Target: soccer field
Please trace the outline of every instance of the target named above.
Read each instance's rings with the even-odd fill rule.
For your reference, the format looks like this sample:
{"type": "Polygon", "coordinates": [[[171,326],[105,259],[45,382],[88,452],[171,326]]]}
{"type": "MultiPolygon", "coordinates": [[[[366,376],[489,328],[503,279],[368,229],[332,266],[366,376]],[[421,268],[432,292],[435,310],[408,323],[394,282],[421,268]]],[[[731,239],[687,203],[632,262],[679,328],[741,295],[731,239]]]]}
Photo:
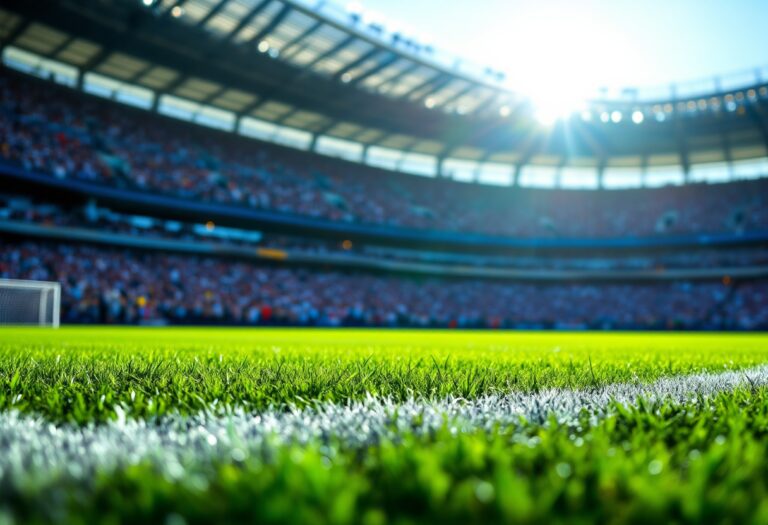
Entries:
{"type": "Polygon", "coordinates": [[[241,522],[340,523],[646,523],[655,522],[768,523],[768,335],[627,334],[260,329],[66,328],[58,330],[2,328],[0,340],[0,523],[37,522],[182,523],[241,522]]]}

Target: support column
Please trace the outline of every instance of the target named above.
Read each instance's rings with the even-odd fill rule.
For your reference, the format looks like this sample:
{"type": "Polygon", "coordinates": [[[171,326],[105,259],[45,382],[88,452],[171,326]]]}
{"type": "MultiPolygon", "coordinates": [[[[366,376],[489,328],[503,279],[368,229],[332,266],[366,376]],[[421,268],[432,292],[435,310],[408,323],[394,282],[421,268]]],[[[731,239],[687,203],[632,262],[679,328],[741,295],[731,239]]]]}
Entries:
{"type": "Polygon", "coordinates": [[[445,169],[444,165],[446,160],[445,157],[438,157],[437,161],[438,161],[437,171],[438,173],[438,178],[447,178],[447,174],[445,173],[445,169]]]}
{"type": "Polygon", "coordinates": [[[514,169],[512,186],[519,187],[520,185],[520,177],[523,166],[523,164],[516,164],[514,169]]]}
{"type": "Polygon", "coordinates": [[[605,189],[604,176],[606,162],[602,161],[598,164],[597,168],[598,184],[599,189],[605,189]]]}

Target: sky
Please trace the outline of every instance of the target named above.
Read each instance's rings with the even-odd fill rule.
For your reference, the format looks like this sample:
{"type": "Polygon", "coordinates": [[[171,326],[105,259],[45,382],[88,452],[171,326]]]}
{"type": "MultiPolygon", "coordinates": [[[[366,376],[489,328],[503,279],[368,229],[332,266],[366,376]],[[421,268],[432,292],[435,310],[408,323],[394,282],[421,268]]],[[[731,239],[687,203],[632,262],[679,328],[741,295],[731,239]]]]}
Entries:
{"type": "Polygon", "coordinates": [[[397,24],[404,33],[465,58],[507,72],[509,88],[530,96],[550,96],[565,83],[575,98],[587,97],[606,87],[614,91],[629,87],[653,87],[741,72],[768,65],[768,0],[426,0],[358,0],[357,4],[387,22],[387,27],[397,24]]]}

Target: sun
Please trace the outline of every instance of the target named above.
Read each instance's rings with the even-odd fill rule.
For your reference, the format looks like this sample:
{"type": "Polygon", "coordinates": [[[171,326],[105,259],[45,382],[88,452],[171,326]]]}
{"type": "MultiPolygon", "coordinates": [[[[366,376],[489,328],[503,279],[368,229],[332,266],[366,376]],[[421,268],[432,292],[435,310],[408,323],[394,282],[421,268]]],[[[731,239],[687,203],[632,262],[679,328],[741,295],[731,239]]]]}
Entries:
{"type": "Polygon", "coordinates": [[[631,49],[631,42],[609,23],[599,19],[594,11],[570,4],[537,8],[524,14],[503,35],[499,35],[491,62],[506,64],[508,87],[530,99],[535,107],[537,118],[546,125],[583,109],[586,102],[597,97],[602,86],[629,86],[636,75],[638,65],[627,57],[636,56],[631,49]]]}

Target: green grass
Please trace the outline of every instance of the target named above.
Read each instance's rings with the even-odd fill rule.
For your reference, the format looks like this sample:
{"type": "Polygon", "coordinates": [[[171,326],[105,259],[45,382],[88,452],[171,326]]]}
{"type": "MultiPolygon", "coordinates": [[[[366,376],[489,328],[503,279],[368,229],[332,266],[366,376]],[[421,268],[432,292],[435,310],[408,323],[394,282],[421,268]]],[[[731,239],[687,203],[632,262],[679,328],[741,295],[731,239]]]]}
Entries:
{"type": "Polygon", "coordinates": [[[70,523],[365,523],[544,523],[659,523],[760,524],[768,522],[768,437],[768,399],[765,392],[740,391],[714,399],[700,406],[668,405],[626,411],[583,430],[553,425],[549,427],[523,426],[513,434],[496,431],[454,436],[449,431],[370,448],[363,452],[339,452],[329,462],[326,447],[284,447],[268,457],[256,457],[240,462],[221,462],[202,469],[190,469],[179,481],[160,477],[152,466],[139,464],[113,475],[99,477],[87,488],[59,482],[5,491],[6,512],[20,521],[46,523],[58,516],[70,523]]]}
{"type": "MultiPolygon", "coordinates": [[[[153,463],[140,461],[130,467],[95,474],[86,484],[70,480],[66,473],[13,480],[0,471],[0,524],[9,523],[367,523],[768,523],[768,390],[750,387],[689,403],[668,402],[616,409],[609,417],[593,420],[586,414],[576,423],[551,421],[545,425],[522,421],[517,426],[456,434],[448,421],[440,432],[408,436],[352,450],[332,438],[306,446],[276,445],[248,457],[191,462],[180,477],[169,479],[153,463]]],[[[68,425],[105,424],[123,412],[134,418],[240,407],[255,412],[271,407],[305,406],[319,400],[338,402],[372,396],[437,399],[451,395],[473,398],[487,394],[561,387],[590,389],[616,382],[651,382],[665,376],[746,368],[768,363],[768,335],[529,333],[198,329],[138,329],[70,328],[58,330],[0,329],[0,411],[16,410],[68,425]]],[[[0,455],[14,445],[0,441],[0,455]]]]}
{"type": "Polygon", "coordinates": [[[83,423],[114,418],[114,406],[121,405],[134,417],[156,416],[172,411],[187,413],[205,409],[215,402],[219,408],[237,406],[253,410],[289,404],[302,405],[319,400],[339,402],[374,395],[402,400],[409,397],[440,398],[452,395],[468,398],[508,391],[532,391],[553,387],[581,388],[626,381],[648,382],[669,375],[742,368],[768,362],[768,337],[762,335],[525,333],[456,332],[199,329],[71,328],[54,331],[27,329],[0,329],[0,410],[13,409],[41,414],[53,420],[83,423]]]}

